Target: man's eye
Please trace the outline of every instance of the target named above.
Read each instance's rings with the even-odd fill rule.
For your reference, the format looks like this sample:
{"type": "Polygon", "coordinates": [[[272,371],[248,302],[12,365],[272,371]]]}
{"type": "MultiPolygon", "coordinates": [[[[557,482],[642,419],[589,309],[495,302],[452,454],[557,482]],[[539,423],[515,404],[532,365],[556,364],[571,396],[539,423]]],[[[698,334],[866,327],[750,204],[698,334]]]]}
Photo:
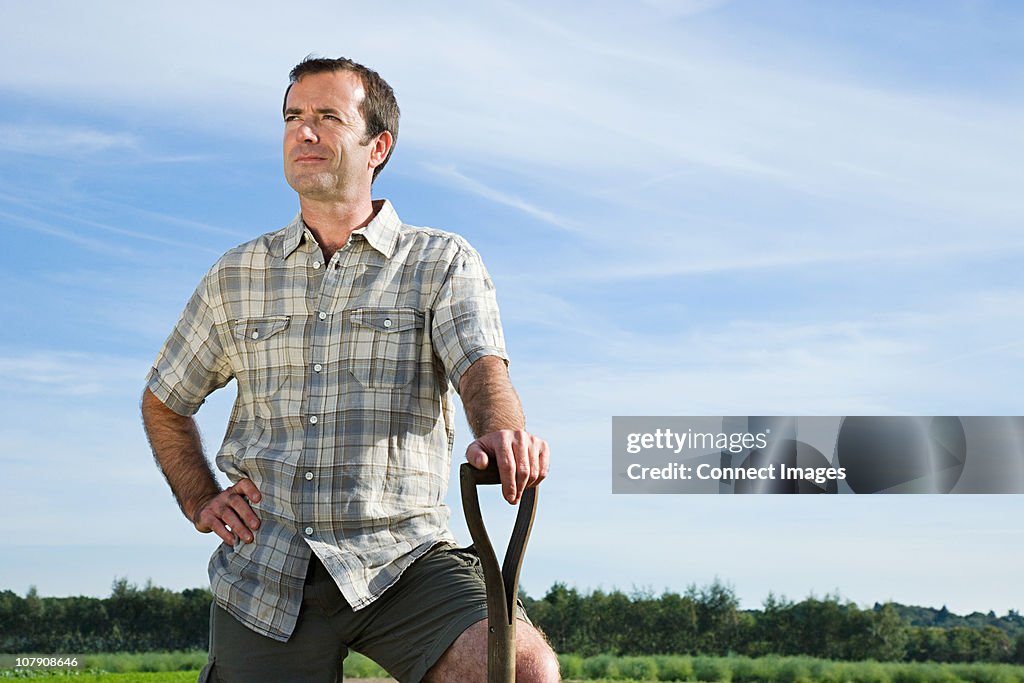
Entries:
{"type": "Polygon", "coordinates": [[[286,122],[290,122],[298,120],[298,117],[295,115],[288,115],[284,117],[284,121],[286,122]]]}
{"type": "Polygon", "coordinates": [[[329,114],[325,114],[323,119],[335,121],[340,121],[340,118],[334,115],[329,114]]]}

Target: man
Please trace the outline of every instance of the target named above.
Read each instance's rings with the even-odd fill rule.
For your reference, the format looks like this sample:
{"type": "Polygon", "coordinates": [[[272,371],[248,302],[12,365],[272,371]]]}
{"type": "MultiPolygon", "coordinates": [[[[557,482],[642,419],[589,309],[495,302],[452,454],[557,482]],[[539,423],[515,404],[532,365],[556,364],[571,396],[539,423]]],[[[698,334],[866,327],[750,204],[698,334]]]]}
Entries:
{"type": "MultiPolygon", "coordinates": [[[[506,356],[493,288],[477,253],[458,235],[404,225],[386,200],[371,201],[371,184],[391,154],[398,132],[398,107],[391,89],[376,72],[351,61],[307,58],[292,70],[284,104],[284,171],[299,198],[300,213],[290,225],[228,251],[203,278],[150,372],[142,402],[143,420],[156,458],[182,510],[200,532],[217,534],[223,541],[211,559],[211,655],[200,681],[340,681],[341,661],[351,646],[376,660],[401,681],[484,681],[486,668],[486,606],[479,563],[471,550],[456,548],[447,525],[449,511],[443,502],[449,476],[453,433],[453,390],[459,392],[475,437],[465,456],[477,468],[497,460],[504,497],[512,504],[548,474],[548,444],[526,431],[521,407],[506,370],[506,356]],[[207,395],[235,378],[239,394],[216,463],[234,484],[221,491],[206,458],[192,417],[207,395]]],[[[557,660],[541,635],[526,620],[517,627],[518,680],[558,681],[557,660]]]]}

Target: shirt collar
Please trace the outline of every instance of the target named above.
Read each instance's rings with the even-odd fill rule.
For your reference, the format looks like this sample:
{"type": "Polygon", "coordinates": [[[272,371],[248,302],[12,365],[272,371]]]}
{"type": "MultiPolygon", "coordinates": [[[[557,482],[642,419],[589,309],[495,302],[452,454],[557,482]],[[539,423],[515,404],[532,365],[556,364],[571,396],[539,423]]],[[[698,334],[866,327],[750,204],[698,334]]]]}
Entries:
{"type": "Polygon", "coordinates": [[[402,223],[390,202],[385,199],[373,201],[373,206],[377,210],[373,219],[365,226],[354,231],[353,234],[362,234],[369,244],[388,258],[393,254],[399,235],[402,223]]]}
{"type": "Polygon", "coordinates": [[[292,254],[301,242],[305,231],[305,226],[302,220],[300,212],[284,230],[281,242],[281,257],[286,258],[292,254]]]}
{"type": "MultiPolygon", "coordinates": [[[[353,235],[362,235],[370,245],[389,259],[393,253],[399,236],[399,230],[402,224],[395,210],[387,199],[373,200],[373,206],[377,210],[373,219],[365,226],[353,231],[353,235]]],[[[282,257],[286,258],[297,249],[305,234],[306,228],[300,212],[285,229],[281,245],[282,257]]]]}

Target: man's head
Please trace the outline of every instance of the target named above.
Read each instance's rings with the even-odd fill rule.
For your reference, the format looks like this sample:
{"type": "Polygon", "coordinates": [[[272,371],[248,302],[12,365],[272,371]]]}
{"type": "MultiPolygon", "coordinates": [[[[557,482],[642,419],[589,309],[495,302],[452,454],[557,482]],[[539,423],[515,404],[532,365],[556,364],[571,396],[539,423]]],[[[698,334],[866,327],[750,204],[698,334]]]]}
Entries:
{"type": "Polygon", "coordinates": [[[301,194],[311,191],[310,179],[317,177],[324,193],[330,181],[339,186],[362,179],[355,177],[360,170],[357,157],[365,153],[372,168],[372,180],[376,178],[389,158],[398,134],[399,109],[392,89],[375,71],[345,58],[333,59],[307,57],[291,71],[289,84],[284,97],[283,111],[285,120],[285,171],[290,184],[301,194]],[[314,162],[317,155],[322,155],[327,168],[314,162]],[[358,150],[353,143],[365,148],[358,150]]]}

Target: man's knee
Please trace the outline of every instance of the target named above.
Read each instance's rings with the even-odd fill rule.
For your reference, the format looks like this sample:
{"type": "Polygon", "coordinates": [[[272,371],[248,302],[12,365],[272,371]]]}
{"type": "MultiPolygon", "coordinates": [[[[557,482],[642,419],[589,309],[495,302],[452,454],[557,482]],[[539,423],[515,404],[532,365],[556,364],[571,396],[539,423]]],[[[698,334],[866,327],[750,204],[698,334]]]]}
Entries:
{"type": "Polygon", "coordinates": [[[524,622],[518,622],[517,627],[516,678],[517,682],[542,683],[554,683],[561,680],[557,656],[541,633],[535,628],[524,622]]]}
{"type": "MultiPolygon", "coordinates": [[[[424,680],[430,683],[443,683],[450,681],[485,680],[487,656],[487,628],[486,619],[476,623],[460,635],[430,671],[424,680]]],[[[519,620],[516,629],[516,683],[555,683],[560,680],[558,658],[542,634],[530,624],[519,620]]]]}

